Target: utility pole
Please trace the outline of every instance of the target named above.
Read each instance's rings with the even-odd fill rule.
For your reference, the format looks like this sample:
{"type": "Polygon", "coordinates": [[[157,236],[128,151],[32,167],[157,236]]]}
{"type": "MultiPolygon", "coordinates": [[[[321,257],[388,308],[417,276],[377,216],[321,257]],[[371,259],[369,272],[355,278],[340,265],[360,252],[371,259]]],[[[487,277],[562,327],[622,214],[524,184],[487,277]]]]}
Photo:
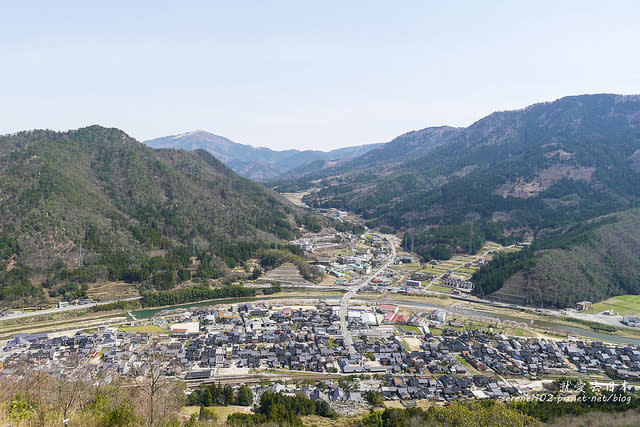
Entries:
{"type": "Polygon", "coordinates": [[[78,264],[78,268],[81,268],[83,265],[83,257],[82,248],[82,244],[80,244],[79,247],[79,253],[78,264]]]}
{"type": "Polygon", "coordinates": [[[275,250],[278,250],[278,243],[277,228],[275,231],[275,250]]]}
{"type": "Polygon", "coordinates": [[[473,227],[474,219],[472,216],[471,220],[470,233],[470,240],[469,245],[470,243],[469,252],[471,254],[473,254],[473,227]]]}
{"type": "Polygon", "coordinates": [[[413,255],[414,251],[414,234],[412,234],[411,237],[411,252],[413,255]]]}

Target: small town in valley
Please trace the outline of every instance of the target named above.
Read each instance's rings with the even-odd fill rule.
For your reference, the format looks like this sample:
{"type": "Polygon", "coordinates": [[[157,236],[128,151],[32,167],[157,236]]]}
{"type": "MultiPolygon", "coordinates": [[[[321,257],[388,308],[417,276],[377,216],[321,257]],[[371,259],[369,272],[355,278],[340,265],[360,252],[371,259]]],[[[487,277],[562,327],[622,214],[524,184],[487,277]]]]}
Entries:
{"type": "MultiPolygon", "coordinates": [[[[86,327],[6,334],[0,346],[1,373],[16,378],[30,375],[36,370],[58,378],[89,380],[96,385],[112,383],[116,377],[138,383],[159,369],[164,377],[184,382],[186,399],[198,406],[200,391],[212,385],[227,386],[237,393],[240,386],[249,388],[257,403],[264,393],[278,393],[326,402],[339,416],[357,416],[377,406],[409,408],[485,399],[512,401],[546,393],[564,378],[579,378],[580,383],[607,390],[621,389],[628,394],[640,387],[640,334],[623,337],[592,330],[571,321],[590,316],[591,302],[581,302],[573,309],[558,311],[526,308],[502,301],[472,297],[470,276],[496,253],[519,251],[521,247],[487,243],[477,254],[421,263],[416,255],[405,249],[398,237],[365,230],[360,235],[332,230],[308,234],[289,243],[298,247],[323,271],[323,280],[317,284],[303,278],[295,264],[285,263],[241,285],[265,292],[265,296],[234,300],[225,299],[152,309],[133,309],[120,316],[88,323],[86,327]],[[557,318],[558,322],[540,320],[557,318]]],[[[89,299],[59,303],[53,312],[104,304],[89,299]]],[[[4,310],[3,319],[14,320],[39,313],[4,310]]],[[[321,212],[341,222],[347,213],[331,211],[321,212]]],[[[636,332],[627,315],[618,322],[630,332],[636,332]]],[[[566,395],[577,395],[577,391],[566,390],[566,395]]]]}

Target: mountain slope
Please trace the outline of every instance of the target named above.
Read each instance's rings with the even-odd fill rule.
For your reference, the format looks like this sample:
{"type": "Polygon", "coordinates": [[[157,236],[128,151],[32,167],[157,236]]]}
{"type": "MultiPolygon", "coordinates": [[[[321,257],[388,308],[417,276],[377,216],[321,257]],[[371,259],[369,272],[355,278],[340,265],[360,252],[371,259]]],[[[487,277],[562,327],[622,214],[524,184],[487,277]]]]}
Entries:
{"type": "Polygon", "coordinates": [[[374,148],[355,156],[340,158],[335,161],[315,161],[291,170],[268,183],[270,186],[277,187],[285,185],[307,186],[310,181],[330,177],[337,177],[341,182],[345,176],[367,173],[370,169],[380,166],[385,170],[410,158],[423,155],[446,142],[455,132],[456,128],[445,126],[412,131],[402,135],[387,143],[378,145],[374,148]]]}
{"type": "Polygon", "coordinates": [[[203,149],[211,153],[241,176],[260,181],[272,179],[292,169],[310,162],[321,160],[330,160],[347,159],[358,156],[381,145],[373,144],[342,148],[327,152],[311,150],[291,150],[277,151],[266,148],[258,147],[236,143],[226,138],[203,131],[196,131],[183,134],[157,138],[143,142],[152,148],[181,148],[186,150],[203,149]]]}
{"type": "MultiPolygon", "coordinates": [[[[303,200],[312,207],[332,207],[353,211],[362,215],[371,227],[389,225],[404,233],[404,243],[426,259],[450,257],[453,253],[476,252],[487,239],[509,244],[543,235],[546,230],[562,230],[566,227],[587,225],[592,218],[638,206],[640,196],[640,96],[605,95],[570,96],[553,102],[533,105],[521,110],[494,113],[463,129],[448,129],[427,142],[417,141],[414,147],[391,142],[352,161],[321,169],[301,177],[275,183],[277,190],[313,189],[303,200]],[[378,155],[386,150],[396,154],[378,155]]],[[[606,252],[585,255],[602,274],[598,274],[575,262],[580,256],[566,252],[536,256],[535,268],[530,265],[530,260],[511,260],[502,277],[506,283],[525,283],[516,294],[525,292],[529,302],[562,305],[589,294],[599,297],[621,292],[636,272],[632,268],[622,280],[611,272],[628,263],[613,243],[603,240],[606,252]],[[603,283],[585,279],[584,275],[597,278],[603,283]],[[574,281],[580,290],[571,288],[574,281]],[[563,271],[572,277],[560,275],[563,271]]],[[[640,258],[635,252],[634,263],[640,258]]]]}
{"type": "Polygon", "coordinates": [[[316,179],[318,190],[306,197],[305,202],[315,207],[334,207],[351,210],[361,214],[373,224],[385,224],[414,233],[420,252],[426,256],[438,245],[444,245],[455,252],[478,246],[483,238],[511,241],[536,230],[571,223],[633,206],[640,198],[640,176],[637,165],[640,147],[640,96],[592,95],[564,98],[554,102],[534,105],[523,110],[495,113],[466,128],[449,131],[422,153],[372,158],[379,148],[334,169],[330,168],[288,184],[308,185],[316,179]]]}
{"type": "MultiPolygon", "coordinates": [[[[275,193],[237,175],[204,150],[154,150],[134,140],[119,130],[93,126],[69,132],[31,131],[0,137],[0,277],[0,300],[37,295],[34,285],[41,283],[54,294],[71,282],[78,284],[100,279],[125,280],[154,287],[171,287],[178,279],[179,270],[192,266],[189,259],[195,243],[202,278],[217,277],[226,269],[254,254],[261,247],[269,247],[274,231],[282,238],[294,237],[296,209],[275,193]],[[153,261],[153,251],[161,257],[153,261]]],[[[182,279],[191,273],[182,271],[182,279]]]]}
{"type": "Polygon", "coordinates": [[[499,257],[473,276],[477,284],[474,293],[504,302],[562,307],[571,306],[582,300],[599,301],[615,295],[640,293],[640,216],[640,209],[632,209],[611,214],[571,226],[542,233],[531,248],[515,254],[499,257]]]}

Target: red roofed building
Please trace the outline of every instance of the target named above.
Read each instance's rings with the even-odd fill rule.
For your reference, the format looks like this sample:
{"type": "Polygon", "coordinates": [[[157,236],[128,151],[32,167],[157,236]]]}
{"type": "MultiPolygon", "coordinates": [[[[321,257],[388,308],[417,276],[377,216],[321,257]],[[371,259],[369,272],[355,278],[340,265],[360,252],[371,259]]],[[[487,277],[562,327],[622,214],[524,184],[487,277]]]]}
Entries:
{"type": "Polygon", "coordinates": [[[390,323],[393,318],[394,318],[395,314],[394,312],[387,312],[384,317],[383,322],[383,323],[388,324],[390,323]]]}
{"type": "Polygon", "coordinates": [[[391,321],[391,323],[404,324],[408,323],[409,319],[409,317],[405,315],[396,314],[391,321]]]}
{"type": "Polygon", "coordinates": [[[393,312],[395,314],[398,312],[399,306],[394,304],[380,304],[378,307],[379,310],[386,313],[391,312],[393,312]]]}

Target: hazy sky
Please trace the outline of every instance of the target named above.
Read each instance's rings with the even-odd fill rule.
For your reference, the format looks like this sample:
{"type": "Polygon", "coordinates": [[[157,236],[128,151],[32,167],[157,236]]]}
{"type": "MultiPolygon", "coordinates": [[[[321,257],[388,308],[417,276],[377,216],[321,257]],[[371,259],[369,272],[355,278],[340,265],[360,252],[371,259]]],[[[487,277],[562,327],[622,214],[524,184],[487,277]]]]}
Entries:
{"type": "Polygon", "coordinates": [[[581,93],[640,93],[640,3],[636,1],[465,1],[287,1],[164,2],[0,1],[0,134],[35,128],[68,129],[93,124],[116,127],[141,140],[200,129],[228,137],[237,142],[277,149],[294,148],[325,149],[376,142],[385,142],[406,131],[437,125],[465,126],[496,110],[520,108],[533,103],[581,93]]]}

